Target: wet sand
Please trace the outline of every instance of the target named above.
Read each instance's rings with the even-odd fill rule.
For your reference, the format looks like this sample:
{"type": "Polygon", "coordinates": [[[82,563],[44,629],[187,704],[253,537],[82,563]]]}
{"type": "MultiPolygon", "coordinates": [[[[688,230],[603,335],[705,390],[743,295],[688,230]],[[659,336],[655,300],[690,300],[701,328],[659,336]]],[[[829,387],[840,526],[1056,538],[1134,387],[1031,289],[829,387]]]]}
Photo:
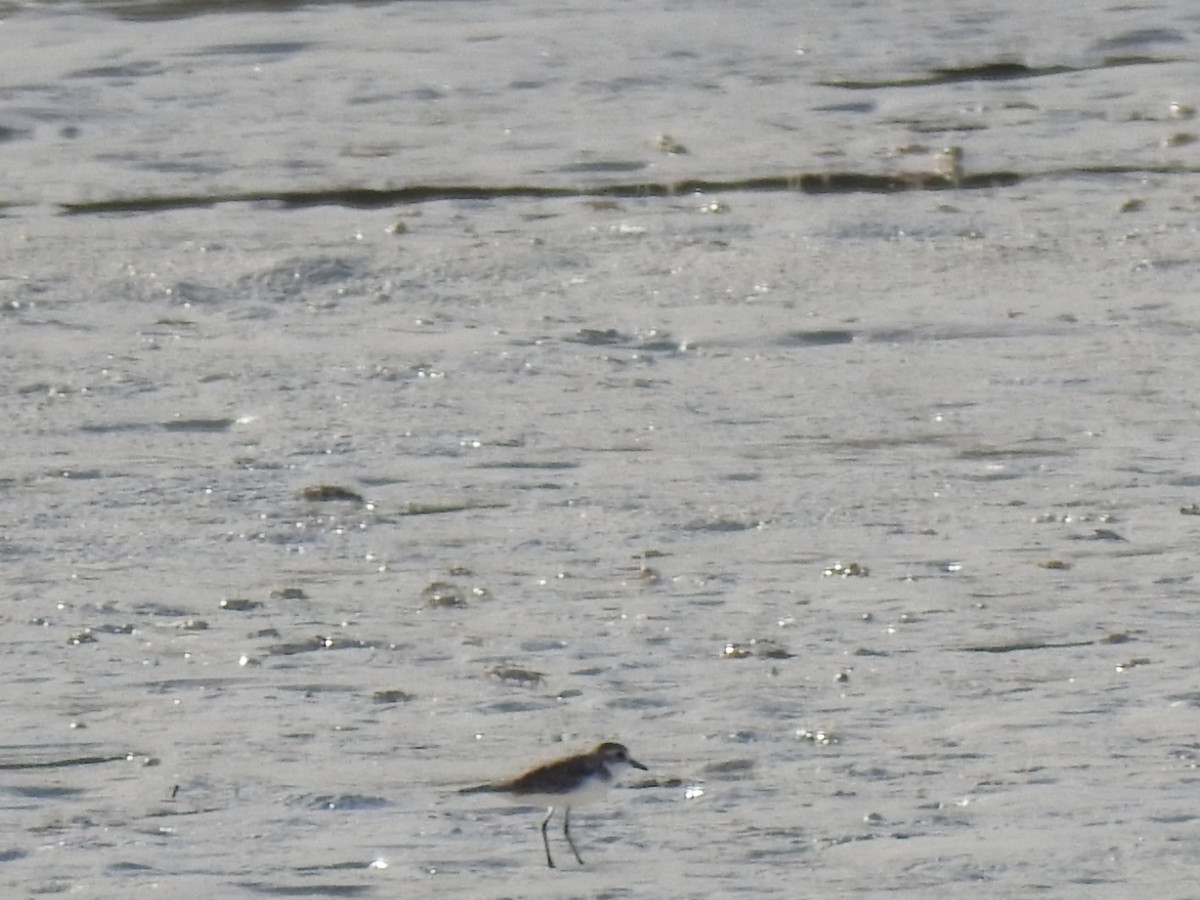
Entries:
{"type": "MultiPolygon", "coordinates": [[[[785,190],[657,197],[442,200],[377,209],[237,203],[119,215],[65,215],[58,204],[120,195],[99,151],[90,186],[48,180],[0,220],[6,417],[3,557],[5,718],[0,884],[6,894],[391,897],[956,896],[973,887],[995,897],[1188,896],[1196,751],[1195,626],[1189,612],[1197,535],[1194,377],[1197,178],[1186,168],[1085,174],[1086,153],[1006,188],[814,195],[785,190]],[[456,792],[605,739],[621,740],[648,769],[571,819],[585,866],[546,871],[534,812],[456,792]]],[[[1124,109],[1166,110],[1165,65],[1125,72],[1124,109]]],[[[142,169],[138,192],[246,188],[248,177],[169,177],[142,169]]],[[[675,122],[663,123],[692,152],[656,163],[740,174],[675,122]]],[[[839,159],[837,168],[881,172],[934,164],[919,154],[839,159]]],[[[1053,139],[1055,115],[1026,111],[1048,130],[1036,153],[1077,146],[1094,121],[1053,139]]],[[[296,11],[292,24],[370,17],[396,7],[296,11]]],[[[1167,120],[1112,127],[1150,155],[1167,120]]],[[[1111,84],[1103,67],[1081,94],[1037,94],[1041,111],[1111,84]]],[[[961,139],[965,166],[1012,162],[961,139]]],[[[1015,152],[1016,136],[994,123],[985,140],[1015,152]]],[[[516,151],[478,180],[501,185],[516,151]]],[[[629,178],[611,170],[572,176],[590,184],[629,178]]],[[[870,128],[863,143],[898,144],[870,128]]]]}

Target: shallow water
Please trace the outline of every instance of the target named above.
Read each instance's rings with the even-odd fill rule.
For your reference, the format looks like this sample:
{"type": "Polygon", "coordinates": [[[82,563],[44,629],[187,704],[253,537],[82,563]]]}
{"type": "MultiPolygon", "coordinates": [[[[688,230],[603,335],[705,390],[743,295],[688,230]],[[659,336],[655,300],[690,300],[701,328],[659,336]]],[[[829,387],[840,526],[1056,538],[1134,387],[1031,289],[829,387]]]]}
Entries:
{"type": "Polygon", "coordinates": [[[956,896],[975,886],[995,897],[1189,895],[1196,752],[1195,626],[1190,615],[1195,537],[1196,153],[1180,87],[1196,83],[1195,15],[1181,5],[1048,21],[1032,7],[814,9],[802,22],[777,3],[736,14],[697,4],[630,20],[623,5],[554,8],[462,2],[296,7],[280,12],[125,6],[126,18],[73,6],[27,6],[2,20],[4,40],[25,49],[0,99],[9,174],[0,253],[6,454],[0,481],[10,526],[0,540],[6,634],[0,879],[5,895],[143,896],[614,896],[956,896]],[[534,813],[457,795],[456,789],[610,737],[653,770],[572,819],[586,868],[544,869],[534,813]],[[617,198],[591,196],[609,185],[839,173],[929,172],[934,149],[960,143],[967,172],[1016,172],[1011,187],[818,194],[772,189],[617,198]],[[496,196],[396,204],[218,202],[231,196],[397,189],[409,185],[568,187],[579,196],[496,196]],[[903,86],[938,69],[1013,60],[1060,73],[903,86]],[[142,213],[65,212],[64,205],[117,199],[142,213]],[[346,487],[364,501],[306,499],[317,485],[346,487]],[[824,574],[839,562],[867,568],[865,577],[824,574]],[[690,152],[659,153],[661,131],[690,152]]]}

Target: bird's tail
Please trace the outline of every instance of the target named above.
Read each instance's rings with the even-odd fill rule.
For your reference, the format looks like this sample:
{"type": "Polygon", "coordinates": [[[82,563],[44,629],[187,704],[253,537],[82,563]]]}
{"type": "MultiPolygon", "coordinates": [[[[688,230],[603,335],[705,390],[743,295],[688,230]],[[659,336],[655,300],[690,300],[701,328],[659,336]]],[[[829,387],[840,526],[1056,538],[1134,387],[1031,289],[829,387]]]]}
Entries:
{"type": "Polygon", "coordinates": [[[494,793],[503,790],[492,784],[483,784],[479,785],[460,789],[459,794],[494,793]]]}

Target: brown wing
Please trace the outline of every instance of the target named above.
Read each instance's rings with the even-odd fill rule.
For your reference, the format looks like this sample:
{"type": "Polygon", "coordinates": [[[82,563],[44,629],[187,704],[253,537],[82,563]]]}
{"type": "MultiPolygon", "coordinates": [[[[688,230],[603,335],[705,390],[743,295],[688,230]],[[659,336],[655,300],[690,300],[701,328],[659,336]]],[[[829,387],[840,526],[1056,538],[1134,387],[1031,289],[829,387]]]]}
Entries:
{"type": "Polygon", "coordinates": [[[552,762],[529,771],[502,786],[516,795],[526,794],[553,793],[569,790],[581,779],[590,774],[597,773],[604,779],[607,775],[606,769],[591,756],[580,756],[567,758],[552,762]]]}

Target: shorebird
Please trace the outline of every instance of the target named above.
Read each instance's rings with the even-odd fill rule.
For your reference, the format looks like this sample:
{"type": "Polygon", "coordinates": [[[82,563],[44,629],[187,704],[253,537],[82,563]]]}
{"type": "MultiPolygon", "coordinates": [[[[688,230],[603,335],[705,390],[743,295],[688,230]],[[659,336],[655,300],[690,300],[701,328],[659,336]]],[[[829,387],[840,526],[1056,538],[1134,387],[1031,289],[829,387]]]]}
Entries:
{"type": "Polygon", "coordinates": [[[569,829],[569,815],[572,807],[591,802],[604,796],[616,777],[626,766],[647,771],[645,766],[633,759],[624,745],[614,742],[603,742],[588,752],[564,757],[538,766],[509,780],[461,789],[462,794],[497,793],[506,795],[511,801],[527,806],[548,806],[548,811],[540,827],[548,867],[555,868],[548,841],[547,828],[556,808],[563,808],[563,834],[578,863],[582,865],[583,861],[571,837],[569,829]]]}

